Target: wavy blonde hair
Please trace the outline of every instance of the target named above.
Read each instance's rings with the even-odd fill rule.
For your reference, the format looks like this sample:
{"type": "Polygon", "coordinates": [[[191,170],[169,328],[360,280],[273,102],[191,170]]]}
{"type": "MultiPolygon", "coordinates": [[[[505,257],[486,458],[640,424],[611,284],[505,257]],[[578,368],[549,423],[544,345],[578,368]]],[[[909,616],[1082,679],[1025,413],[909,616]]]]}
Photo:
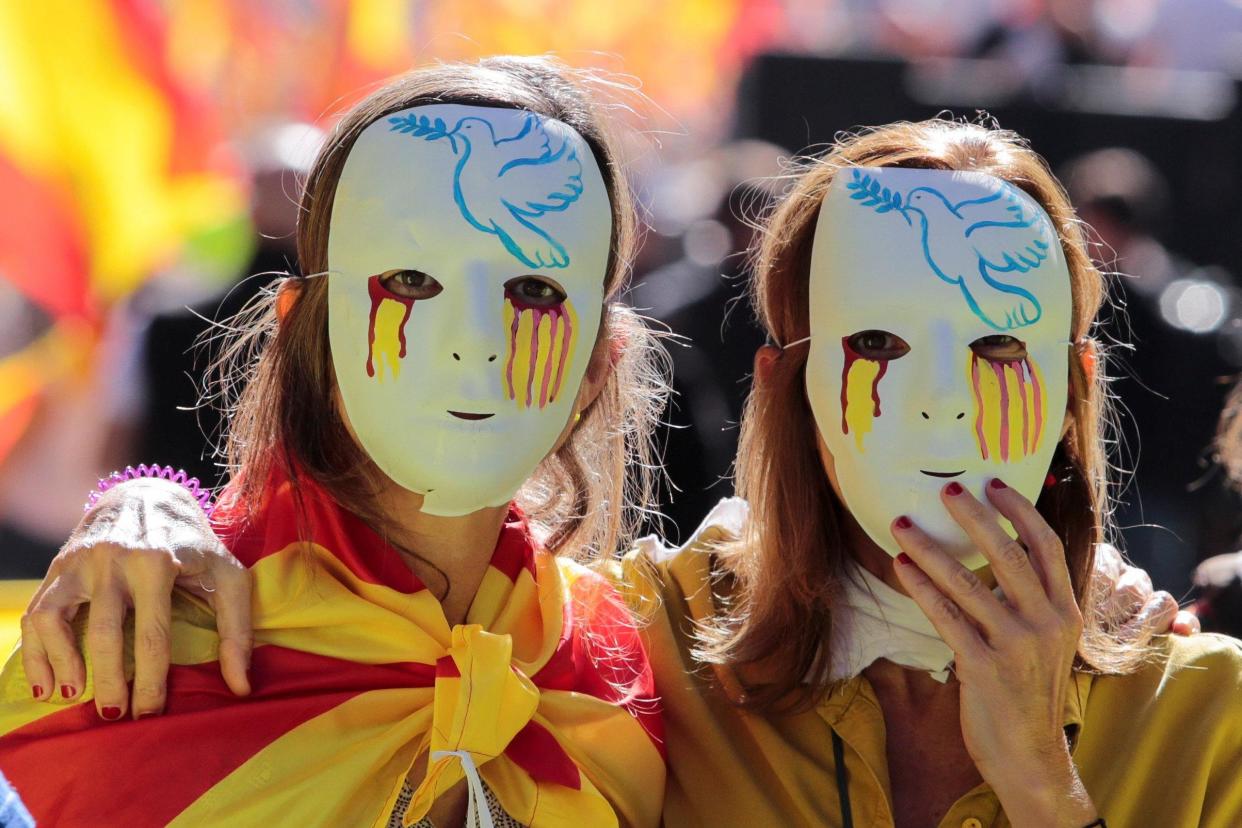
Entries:
{"type": "Polygon", "coordinates": [[[383,532],[388,521],[374,506],[380,472],[349,435],[333,400],[335,380],[329,347],[327,280],[312,277],[326,272],[329,226],[335,192],[348,152],[365,127],[389,114],[420,104],[451,103],[524,109],[569,124],[586,140],[602,173],[611,204],[613,224],[601,322],[588,371],[609,371],[602,389],[563,444],[538,467],[516,498],[551,550],[581,558],[614,550],[633,535],[655,501],[656,469],[652,437],[667,396],[667,356],[654,331],[619,298],[627,282],[636,246],[638,225],[635,204],[618,157],[617,144],[601,102],[617,84],[589,71],[572,69],[552,58],[494,57],[474,63],[437,64],[409,72],[368,96],[339,118],[306,179],[296,237],[300,274],[289,277],[301,290],[278,324],[276,291],[269,291],[227,326],[222,351],[214,363],[212,395],[229,422],[223,450],[237,498],[252,510],[261,502],[264,486],[276,464],[295,480],[308,475],[346,508],[383,532]]]}
{"type": "MultiPolygon", "coordinates": [[[[1072,338],[1083,358],[1068,360],[1071,425],[1053,456],[1052,471],[1058,482],[1042,492],[1036,507],[1060,536],[1085,626],[1079,650],[1079,665],[1121,672],[1137,663],[1134,648],[1125,648],[1104,630],[1099,589],[1089,588],[1096,545],[1109,534],[1109,469],[1105,449],[1110,420],[1101,348],[1091,337],[1093,323],[1106,298],[1106,279],[1088,255],[1085,233],[1064,190],[1043,161],[1016,133],[974,124],[937,119],[914,123],[897,123],[842,138],[821,157],[807,160],[793,171],[790,187],[761,228],[754,254],[752,302],[771,342],[789,343],[809,335],[808,298],[812,241],[821,203],[838,171],[857,166],[898,167],[976,171],[993,175],[1023,189],[1047,211],[1058,233],[1070,273],[1072,290],[1072,338]]],[[[817,453],[817,430],[805,391],[806,348],[781,353],[764,381],[754,383],[742,422],[736,472],[738,493],[750,501],[751,516],[746,535],[719,548],[723,571],[733,578],[732,593],[718,617],[700,630],[698,656],[707,661],[735,666],[762,665],[762,673],[775,679],[747,689],[745,704],[761,708],[809,705],[827,692],[830,660],[827,654],[832,605],[849,557],[842,531],[843,506],[833,492],[817,453]]]]}

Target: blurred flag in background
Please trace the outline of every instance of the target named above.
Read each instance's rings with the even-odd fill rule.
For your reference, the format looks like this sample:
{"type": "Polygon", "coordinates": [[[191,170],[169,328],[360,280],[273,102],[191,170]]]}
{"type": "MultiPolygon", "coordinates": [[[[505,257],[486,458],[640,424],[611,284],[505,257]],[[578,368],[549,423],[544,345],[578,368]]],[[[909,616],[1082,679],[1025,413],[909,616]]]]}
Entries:
{"type": "Polygon", "coordinates": [[[45,321],[32,341],[9,351],[0,362],[0,459],[35,413],[40,391],[50,383],[70,380],[88,369],[108,311],[152,275],[182,256],[198,257],[205,270],[227,270],[242,261],[249,241],[242,179],[226,153],[220,122],[205,89],[194,87],[172,72],[165,58],[170,30],[158,7],[136,0],[49,0],[40,4],[0,3],[0,193],[0,275],[45,321]]]}

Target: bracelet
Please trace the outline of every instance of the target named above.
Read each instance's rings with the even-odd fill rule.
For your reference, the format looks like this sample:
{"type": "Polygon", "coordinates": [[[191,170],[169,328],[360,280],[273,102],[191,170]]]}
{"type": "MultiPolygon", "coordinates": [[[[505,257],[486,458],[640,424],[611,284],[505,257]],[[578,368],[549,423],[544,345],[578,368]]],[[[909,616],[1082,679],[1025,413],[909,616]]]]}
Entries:
{"type": "Polygon", "coordinates": [[[114,471],[108,476],[99,480],[97,489],[89,494],[83,511],[89,511],[98,501],[103,494],[118,485],[129,480],[159,478],[183,486],[197,501],[207,517],[211,517],[215,507],[211,500],[211,490],[201,486],[198,478],[188,477],[184,470],[175,470],[170,466],[162,466],[141,464],[136,468],[128,465],[123,472],[114,471]]]}

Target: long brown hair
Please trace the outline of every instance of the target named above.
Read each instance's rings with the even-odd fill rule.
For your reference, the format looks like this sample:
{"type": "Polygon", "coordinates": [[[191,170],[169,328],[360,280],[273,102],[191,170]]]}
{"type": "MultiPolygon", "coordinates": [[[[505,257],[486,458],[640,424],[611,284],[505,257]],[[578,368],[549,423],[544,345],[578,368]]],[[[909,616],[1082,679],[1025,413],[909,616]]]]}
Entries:
{"type": "MultiPolygon", "coordinates": [[[[1080,663],[1110,670],[1125,670],[1133,659],[1103,632],[1096,589],[1088,588],[1096,544],[1105,539],[1109,524],[1109,474],[1104,435],[1109,422],[1102,352],[1089,333],[1106,296],[1105,279],[1089,258],[1083,230],[1064,191],[1041,158],[1015,133],[980,125],[938,119],[915,123],[897,123],[843,138],[821,157],[807,161],[794,171],[788,191],[776,205],[757,241],[752,288],[753,305],[772,342],[790,343],[809,335],[808,295],[812,241],[821,203],[837,171],[856,165],[982,171],[1021,187],[1049,213],[1061,241],[1073,284],[1072,337],[1084,359],[1068,359],[1071,425],[1055,452],[1052,469],[1058,484],[1045,489],[1036,506],[1062,540],[1076,597],[1084,611],[1084,632],[1079,649],[1080,663]]],[[[698,654],[703,660],[735,666],[762,665],[762,674],[776,678],[748,688],[745,703],[762,709],[811,704],[829,690],[827,648],[833,599],[843,577],[848,554],[842,529],[843,507],[832,490],[817,453],[817,430],[805,391],[806,348],[783,352],[764,379],[754,384],[743,416],[736,470],[738,493],[749,500],[751,512],[746,536],[721,546],[722,565],[734,581],[731,597],[717,619],[702,629],[698,654]]]]}
{"type": "Polygon", "coordinates": [[[329,225],[336,188],[348,153],[365,127],[387,115],[419,104],[452,103],[525,109],[570,125],[588,142],[601,172],[610,198],[613,226],[601,323],[588,371],[611,370],[599,395],[558,450],[541,464],[516,498],[551,550],[585,556],[598,551],[611,552],[635,530],[655,497],[651,437],[667,393],[664,352],[651,329],[618,298],[626,282],[636,243],[637,221],[633,199],[618,158],[615,139],[597,100],[613,82],[549,58],[493,57],[474,63],[439,64],[409,72],[370,95],[340,117],[313,165],[303,189],[297,235],[299,295],[278,322],[274,290],[228,325],[224,347],[215,365],[213,393],[229,420],[224,451],[238,501],[254,509],[275,463],[296,482],[303,473],[328,491],[340,504],[383,532],[387,521],[375,506],[379,472],[349,434],[332,400],[335,381],[329,348],[327,280],[313,277],[326,272],[329,225]]]}

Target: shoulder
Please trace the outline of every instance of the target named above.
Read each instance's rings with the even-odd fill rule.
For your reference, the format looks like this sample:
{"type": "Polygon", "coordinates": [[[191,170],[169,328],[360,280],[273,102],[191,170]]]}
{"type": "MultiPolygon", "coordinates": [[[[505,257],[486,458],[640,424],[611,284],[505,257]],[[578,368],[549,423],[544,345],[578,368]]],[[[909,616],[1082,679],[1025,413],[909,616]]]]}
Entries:
{"type": "Polygon", "coordinates": [[[1201,633],[1191,636],[1168,636],[1169,659],[1167,669],[1180,671],[1186,669],[1213,670],[1216,680],[1221,680],[1230,675],[1236,683],[1242,679],[1242,641],[1226,635],[1211,633],[1201,633]]]}
{"type": "Polygon", "coordinates": [[[1242,692],[1242,642],[1226,636],[1204,633],[1189,637],[1171,636],[1155,641],[1156,651],[1149,662],[1131,674],[1093,677],[1086,692],[1084,715],[1074,756],[1083,781],[1099,808],[1120,824],[1236,826],[1242,794],[1242,692]]]}
{"type": "MultiPolygon", "coordinates": [[[[1242,641],[1225,635],[1210,633],[1202,633],[1191,636],[1168,635],[1163,639],[1162,654],[1153,664],[1141,669],[1140,673],[1147,673],[1146,681],[1157,681],[1156,689],[1161,694],[1192,694],[1202,698],[1205,693],[1232,693],[1242,688],[1242,641]]],[[[1234,709],[1242,720],[1242,704],[1233,704],[1234,709]]],[[[1242,702],[1242,696],[1234,697],[1234,702],[1242,702]]]]}
{"type": "Polygon", "coordinates": [[[1188,728],[1196,732],[1205,726],[1217,737],[1228,737],[1242,747],[1242,641],[1223,635],[1202,633],[1187,637],[1169,635],[1159,641],[1157,651],[1149,662],[1129,675],[1099,676],[1092,681],[1087,703],[1087,725],[1112,721],[1119,727],[1134,731],[1169,731],[1170,735],[1188,728]]]}
{"type": "Polygon", "coordinates": [[[675,597],[692,605],[692,611],[706,598],[706,605],[697,608],[702,612],[709,612],[711,584],[720,582],[724,575],[718,567],[716,558],[721,545],[737,541],[744,533],[749,517],[749,507],[745,500],[735,497],[723,499],[712,509],[684,543],[675,546],[655,535],[640,538],[622,557],[599,563],[598,570],[614,582],[631,607],[642,616],[668,598],[675,597]]]}
{"type": "Polygon", "coordinates": [[[1129,692],[1139,692],[1165,696],[1187,693],[1200,693],[1211,688],[1223,690],[1242,688],[1242,641],[1228,636],[1212,633],[1200,633],[1192,636],[1166,635],[1155,640],[1153,654],[1146,662],[1131,674],[1098,676],[1094,679],[1092,692],[1115,685],[1120,688],[1129,686],[1129,692]]]}

